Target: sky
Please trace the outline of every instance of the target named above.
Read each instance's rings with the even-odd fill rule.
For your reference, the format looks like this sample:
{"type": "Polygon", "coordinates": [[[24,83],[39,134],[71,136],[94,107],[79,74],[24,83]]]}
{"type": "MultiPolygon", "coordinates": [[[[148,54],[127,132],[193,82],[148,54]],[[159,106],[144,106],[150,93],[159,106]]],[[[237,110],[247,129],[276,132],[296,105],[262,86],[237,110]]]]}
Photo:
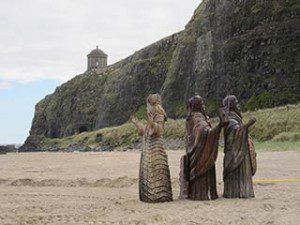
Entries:
{"type": "Polygon", "coordinates": [[[132,54],[136,51],[167,36],[182,30],[192,16],[195,10],[202,0],[191,0],[187,1],[179,0],[98,0],[0,0],[0,47],[1,51],[0,58],[0,144],[23,143],[28,135],[33,117],[35,104],[46,95],[52,93],[57,86],[86,70],[86,55],[98,45],[108,56],[108,63],[112,64],[132,54]]]}

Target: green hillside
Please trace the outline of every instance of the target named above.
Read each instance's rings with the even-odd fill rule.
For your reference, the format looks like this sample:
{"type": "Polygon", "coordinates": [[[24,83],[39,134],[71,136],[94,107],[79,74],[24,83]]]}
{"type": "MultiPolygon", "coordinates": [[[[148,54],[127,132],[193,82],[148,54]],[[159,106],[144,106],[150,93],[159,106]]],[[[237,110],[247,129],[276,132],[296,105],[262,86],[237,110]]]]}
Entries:
{"type": "MultiPolygon", "coordinates": [[[[257,122],[251,129],[250,135],[254,138],[255,141],[260,142],[259,146],[262,148],[274,147],[275,149],[279,142],[282,149],[291,149],[296,148],[300,149],[300,104],[296,105],[289,105],[270,109],[266,109],[243,113],[243,117],[244,121],[248,121],[252,117],[257,117],[257,122]],[[261,143],[268,141],[268,143],[263,144],[261,143]],[[286,144],[282,144],[282,142],[286,142],[286,144]]],[[[91,132],[86,132],[76,135],[60,139],[44,139],[41,143],[41,150],[53,149],[64,150],[76,145],[87,146],[86,150],[98,149],[103,151],[117,149],[127,149],[140,141],[135,128],[131,123],[125,123],[124,125],[106,128],[91,132]]],[[[184,141],[185,133],[185,123],[184,119],[175,120],[169,119],[166,123],[164,136],[167,141],[178,140],[178,139],[184,141]]],[[[217,123],[218,119],[212,119],[213,125],[214,127],[217,123]]]]}
{"type": "MultiPolygon", "coordinates": [[[[290,104],[298,104],[300,99],[299,50],[299,34],[296,24],[299,24],[299,13],[300,5],[298,0],[270,0],[266,1],[248,0],[239,1],[225,0],[203,0],[186,26],[184,30],[165,38],[138,51],[126,58],[97,72],[91,73],[84,73],[63,84],[56,89],[54,93],[46,97],[36,105],[35,114],[30,131],[30,135],[22,147],[24,151],[36,151],[41,138],[62,138],[77,134],[80,130],[95,131],[105,127],[116,126],[126,123],[131,115],[137,111],[143,111],[146,97],[152,93],[161,93],[165,109],[169,117],[175,119],[184,118],[184,104],[190,97],[196,93],[200,94],[207,102],[209,112],[213,113],[219,107],[218,103],[228,94],[233,94],[237,96],[244,110],[251,110],[275,107],[290,104]]],[[[269,139],[275,132],[272,125],[266,137],[262,128],[254,135],[259,139],[269,139]]],[[[170,126],[174,126],[170,120],[170,126]]]]}

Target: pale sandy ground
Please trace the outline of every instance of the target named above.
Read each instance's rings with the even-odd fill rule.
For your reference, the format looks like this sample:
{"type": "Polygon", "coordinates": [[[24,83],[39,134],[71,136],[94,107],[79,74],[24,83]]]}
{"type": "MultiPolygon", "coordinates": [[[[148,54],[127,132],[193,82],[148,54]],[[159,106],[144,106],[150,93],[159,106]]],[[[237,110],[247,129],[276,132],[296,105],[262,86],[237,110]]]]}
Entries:
{"type": "MultiPolygon", "coordinates": [[[[177,200],[179,189],[178,181],[179,165],[179,159],[183,151],[168,151],[169,161],[173,184],[174,202],[159,204],[148,204],[138,201],[138,189],[137,182],[139,162],[139,152],[89,153],[28,153],[0,155],[0,224],[108,224],[141,224],[170,224],[175,225],[192,224],[266,224],[271,225],[300,224],[300,182],[270,183],[259,183],[255,185],[256,199],[239,199],[229,200],[222,197],[215,201],[198,202],[186,200],[177,200]]],[[[254,179],[277,179],[300,178],[300,152],[295,150],[290,152],[266,152],[258,154],[258,171],[254,179]]],[[[219,195],[222,196],[222,179],[221,175],[223,154],[220,154],[217,162],[219,195]]]]}

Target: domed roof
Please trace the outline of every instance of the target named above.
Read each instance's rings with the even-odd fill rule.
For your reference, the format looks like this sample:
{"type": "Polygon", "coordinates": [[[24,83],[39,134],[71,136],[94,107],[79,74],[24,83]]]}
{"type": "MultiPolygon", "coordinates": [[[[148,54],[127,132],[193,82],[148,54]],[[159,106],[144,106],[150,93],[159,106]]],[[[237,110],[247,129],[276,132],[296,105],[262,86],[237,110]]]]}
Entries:
{"type": "Polygon", "coordinates": [[[88,56],[99,57],[107,57],[107,53],[106,55],[102,50],[97,47],[99,46],[96,46],[96,49],[92,50],[88,55],[88,56]]]}

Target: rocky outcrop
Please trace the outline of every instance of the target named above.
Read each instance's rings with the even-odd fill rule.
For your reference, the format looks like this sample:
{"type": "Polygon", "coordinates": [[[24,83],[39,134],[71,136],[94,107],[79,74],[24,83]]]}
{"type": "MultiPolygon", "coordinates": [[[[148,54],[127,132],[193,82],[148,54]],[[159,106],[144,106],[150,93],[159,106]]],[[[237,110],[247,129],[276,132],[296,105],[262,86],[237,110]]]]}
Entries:
{"type": "MultiPolygon", "coordinates": [[[[300,23],[299,18],[299,3],[295,0],[286,1],[282,0],[203,0],[184,30],[149,46],[135,53],[131,56],[97,73],[87,73],[79,75],[57,88],[53,94],[48,96],[37,104],[29,139],[29,143],[36,143],[36,137],[48,137],[52,138],[69,136],[87,130],[93,130],[108,126],[121,124],[127,121],[131,114],[145,112],[144,100],[149,93],[160,92],[163,97],[163,101],[169,117],[175,118],[183,116],[185,112],[185,102],[192,94],[197,93],[206,98],[208,109],[211,113],[217,108],[220,101],[227,94],[234,93],[241,101],[244,108],[249,109],[269,107],[290,103],[299,102],[300,97],[299,52],[299,30],[296,26],[300,23]]],[[[25,143],[22,149],[28,150],[36,148],[25,143]]]]}
{"type": "Polygon", "coordinates": [[[5,154],[11,152],[16,152],[18,150],[15,145],[0,145],[0,154],[5,154]]]}
{"type": "Polygon", "coordinates": [[[116,64],[102,70],[101,74],[95,73],[88,73],[79,75],[56,89],[54,94],[48,96],[36,105],[35,114],[30,135],[41,135],[52,138],[68,136],[83,131],[87,131],[111,125],[121,124],[128,120],[128,117],[143,104],[149,92],[159,92],[163,83],[167,73],[178,34],[176,34],[137,52],[124,60],[116,64]]]}
{"type": "Polygon", "coordinates": [[[299,71],[299,61],[296,60],[299,55],[299,30],[295,27],[299,22],[299,2],[295,1],[270,0],[266,1],[246,0],[209,0],[202,3],[196,11],[192,19],[183,31],[173,57],[163,90],[164,103],[166,101],[168,111],[171,116],[177,116],[179,103],[184,101],[195,92],[208,99],[207,105],[214,108],[225,95],[233,92],[244,104],[244,108],[250,109],[266,107],[272,107],[289,102],[299,102],[299,88],[300,84],[299,71]]]}

